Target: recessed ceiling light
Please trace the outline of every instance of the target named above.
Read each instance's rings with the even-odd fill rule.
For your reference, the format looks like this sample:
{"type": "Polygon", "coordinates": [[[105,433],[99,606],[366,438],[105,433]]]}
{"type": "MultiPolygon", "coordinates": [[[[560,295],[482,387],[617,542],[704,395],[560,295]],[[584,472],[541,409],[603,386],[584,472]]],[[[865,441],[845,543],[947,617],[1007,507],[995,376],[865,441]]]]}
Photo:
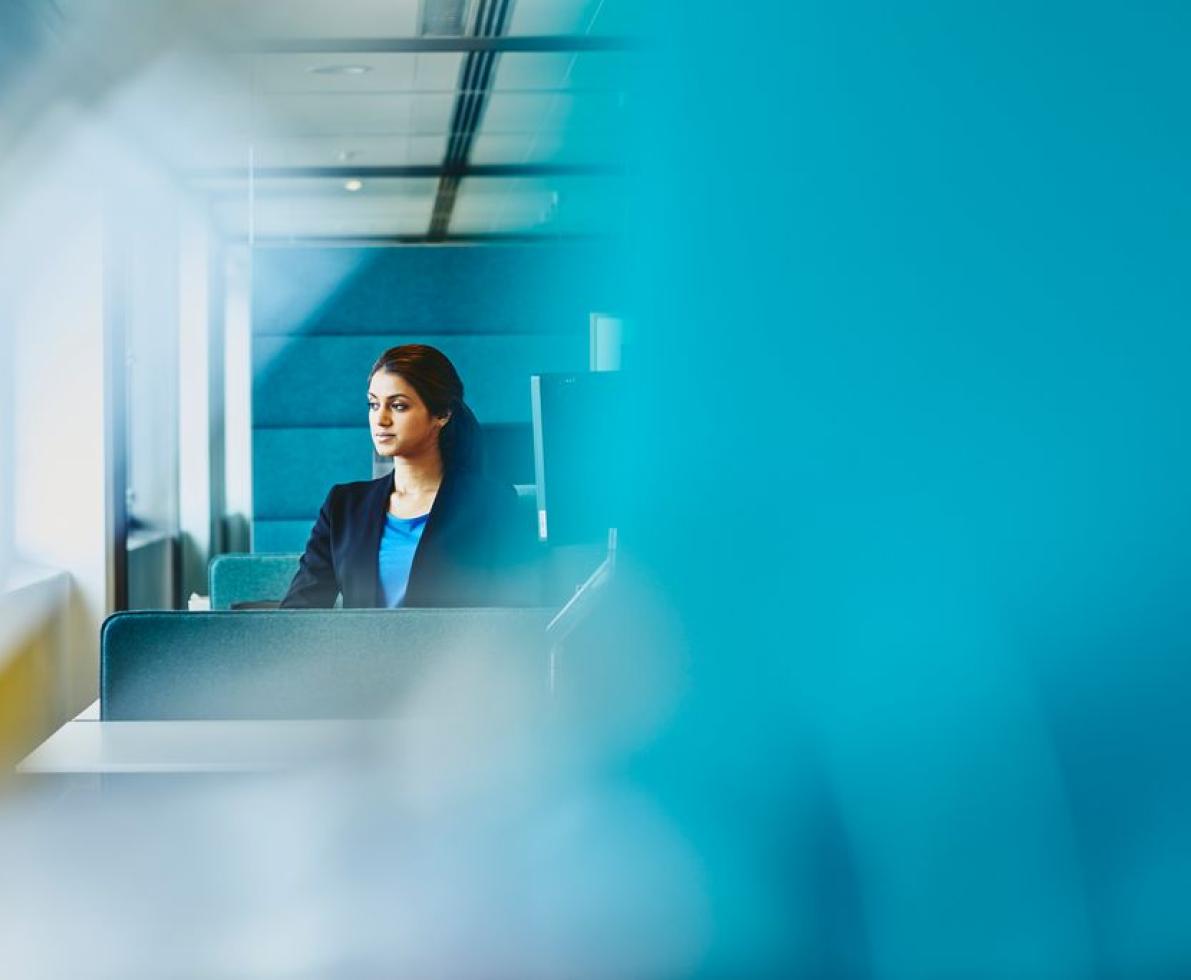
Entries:
{"type": "Polygon", "coordinates": [[[344,181],[344,189],[350,192],[356,192],[362,189],[364,183],[359,179],[354,178],[344,181]]]}
{"type": "Polygon", "coordinates": [[[307,69],[309,73],[331,75],[364,75],[372,70],[371,66],[356,64],[333,64],[331,65],[318,66],[307,69]]]}

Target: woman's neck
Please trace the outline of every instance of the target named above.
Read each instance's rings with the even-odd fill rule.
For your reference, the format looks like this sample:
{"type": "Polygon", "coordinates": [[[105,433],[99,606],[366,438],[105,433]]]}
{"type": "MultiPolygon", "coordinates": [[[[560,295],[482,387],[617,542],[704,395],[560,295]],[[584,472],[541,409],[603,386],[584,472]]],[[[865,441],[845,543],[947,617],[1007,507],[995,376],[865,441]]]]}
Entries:
{"type": "Polygon", "coordinates": [[[429,453],[416,457],[394,457],[393,491],[399,495],[429,493],[437,490],[441,484],[443,475],[442,459],[438,453],[429,453]]]}

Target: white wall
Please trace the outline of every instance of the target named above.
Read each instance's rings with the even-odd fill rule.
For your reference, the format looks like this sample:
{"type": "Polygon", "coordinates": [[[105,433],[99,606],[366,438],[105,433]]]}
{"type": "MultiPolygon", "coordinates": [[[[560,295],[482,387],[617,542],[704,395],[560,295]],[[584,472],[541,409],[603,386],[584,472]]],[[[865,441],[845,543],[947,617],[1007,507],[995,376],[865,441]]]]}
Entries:
{"type": "Polygon", "coordinates": [[[209,251],[211,246],[205,218],[187,209],[182,216],[180,243],[178,338],[178,400],[179,520],[183,596],[193,593],[206,594],[206,569],[211,547],[211,476],[209,446],[210,433],[209,374],[209,251]]]}
{"type": "Polygon", "coordinates": [[[31,187],[20,217],[9,230],[26,230],[25,245],[40,261],[28,261],[13,311],[12,512],[20,516],[13,529],[13,547],[23,561],[68,572],[71,584],[63,617],[64,701],[69,710],[82,707],[97,695],[98,627],[112,607],[110,489],[104,464],[107,445],[104,398],[105,330],[104,234],[101,207],[94,190],[61,179],[31,187]]]}

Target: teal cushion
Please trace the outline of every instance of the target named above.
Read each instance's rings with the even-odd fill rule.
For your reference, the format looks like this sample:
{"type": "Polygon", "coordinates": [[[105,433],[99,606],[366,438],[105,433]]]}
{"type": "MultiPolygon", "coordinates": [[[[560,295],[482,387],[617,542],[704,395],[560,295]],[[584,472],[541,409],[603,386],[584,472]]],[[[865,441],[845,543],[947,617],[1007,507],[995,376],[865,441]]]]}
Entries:
{"type": "Polygon", "coordinates": [[[226,610],[241,602],[279,601],[284,597],[297,570],[301,555],[297,553],[280,554],[225,554],[212,559],[209,565],[209,592],[212,610],[226,610]]]}

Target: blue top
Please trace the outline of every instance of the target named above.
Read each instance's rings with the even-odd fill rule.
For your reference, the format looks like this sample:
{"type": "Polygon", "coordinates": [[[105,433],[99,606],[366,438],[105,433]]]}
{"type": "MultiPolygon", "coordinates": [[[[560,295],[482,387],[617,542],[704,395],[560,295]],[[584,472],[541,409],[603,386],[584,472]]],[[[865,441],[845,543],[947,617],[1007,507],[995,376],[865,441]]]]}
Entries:
{"type": "Polygon", "coordinates": [[[400,518],[387,513],[378,556],[378,577],[381,589],[382,607],[391,608],[400,606],[404,599],[414,555],[429,515],[425,514],[412,518],[400,518]]]}

